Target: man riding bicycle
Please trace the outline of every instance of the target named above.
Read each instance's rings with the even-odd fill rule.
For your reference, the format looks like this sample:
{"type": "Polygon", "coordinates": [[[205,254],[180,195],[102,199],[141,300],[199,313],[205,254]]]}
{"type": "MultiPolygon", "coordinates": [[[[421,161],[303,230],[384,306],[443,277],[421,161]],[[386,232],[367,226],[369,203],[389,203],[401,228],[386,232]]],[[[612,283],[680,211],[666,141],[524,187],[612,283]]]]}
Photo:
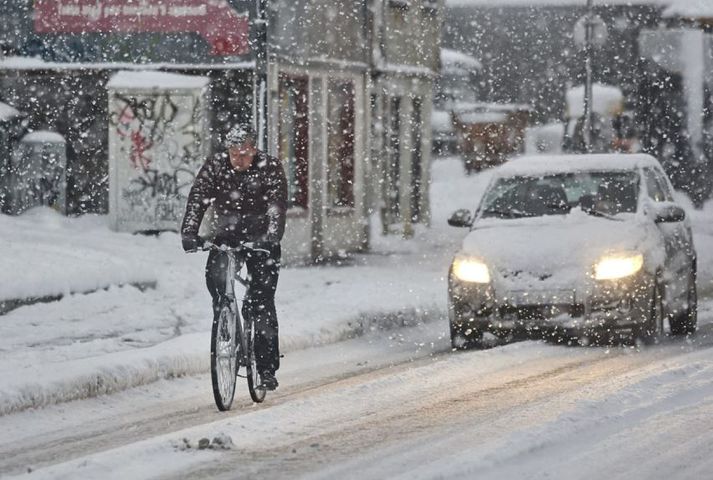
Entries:
{"type": "MultiPolygon", "coordinates": [[[[249,126],[242,125],[232,128],[225,137],[224,150],[208,159],[197,174],[189,195],[181,229],[183,247],[186,252],[195,251],[203,247],[206,241],[197,234],[208,206],[214,206],[211,221],[215,233],[212,243],[236,247],[248,242],[259,248],[247,252],[245,256],[249,283],[242,310],[243,316],[255,323],[255,349],[257,368],[262,380],[262,388],[273,391],[278,385],[275,374],[280,362],[277,319],[274,300],[279,275],[281,252],[280,242],[284,233],[287,202],[287,185],[284,171],[279,160],[257,149],[255,131],[249,126]]],[[[213,310],[216,314],[226,290],[225,277],[228,266],[227,251],[211,250],[206,267],[206,283],[213,300],[213,310]]]]}

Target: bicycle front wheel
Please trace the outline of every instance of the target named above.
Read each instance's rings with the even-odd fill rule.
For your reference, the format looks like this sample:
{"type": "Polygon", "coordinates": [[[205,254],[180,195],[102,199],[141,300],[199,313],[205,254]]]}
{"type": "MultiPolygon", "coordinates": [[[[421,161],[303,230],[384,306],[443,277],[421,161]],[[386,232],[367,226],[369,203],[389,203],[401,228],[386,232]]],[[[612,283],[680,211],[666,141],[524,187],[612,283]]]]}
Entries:
{"type": "Polygon", "coordinates": [[[263,402],[267,391],[261,386],[261,379],[257,370],[255,350],[255,330],[254,325],[251,321],[245,320],[243,332],[245,334],[247,359],[246,372],[248,387],[252,400],[257,403],[263,402]]]}
{"type": "Polygon", "coordinates": [[[233,401],[236,383],[237,370],[238,338],[236,312],[228,305],[224,305],[215,317],[212,325],[211,344],[211,374],[214,397],[217,406],[220,411],[229,410],[233,401]]]}

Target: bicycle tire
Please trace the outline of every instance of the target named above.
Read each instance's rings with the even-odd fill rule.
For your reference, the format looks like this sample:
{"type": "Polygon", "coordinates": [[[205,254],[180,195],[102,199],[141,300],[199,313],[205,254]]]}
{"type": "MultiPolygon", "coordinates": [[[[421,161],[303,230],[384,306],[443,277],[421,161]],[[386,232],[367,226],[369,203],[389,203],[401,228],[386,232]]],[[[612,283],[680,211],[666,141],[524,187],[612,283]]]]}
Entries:
{"type": "Polygon", "coordinates": [[[214,397],[216,405],[219,411],[226,411],[230,409],[233,402],[236,387],[238,346],[237,341],[240,337],[238,316],[229,305],[224,305],[214,317],[211,332],[211,377],[214,397]]]}
{"type": "Polygon", "coordinates": [[[255,403],[260,403],[264,401],[266,394],[266,390],[260,386],[261,380],[256,367],[256,361],[254,345],[255,341],[255,330],[252,322],[245,320],[243,331],[243,335],[246,355],[246,373],[249,392],[252,399],[255,403]]]}

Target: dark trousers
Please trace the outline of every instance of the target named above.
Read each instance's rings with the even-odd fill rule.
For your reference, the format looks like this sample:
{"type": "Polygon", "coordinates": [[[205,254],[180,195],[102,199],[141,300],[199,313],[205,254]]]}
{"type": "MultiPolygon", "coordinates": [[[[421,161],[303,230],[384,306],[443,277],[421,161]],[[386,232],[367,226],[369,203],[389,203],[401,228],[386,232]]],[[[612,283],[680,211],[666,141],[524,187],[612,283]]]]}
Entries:
{"type": "MultiPolygon", "coordinates": [[[[249,285],[243,300],[242,313],[244,318],[254,321],[255,329],[255,352],[258,371],[274,373],[279,367],[280,359],[278,333],[278,325],[274,299],[279,275],[281,251],[280,246],[276,245],[272,248],[270,253],[260,252],[245,252],[238,260],[244,261],[247,268],[249,285]]],[[[224,252],[210,251],[206,267],[206,281],[208,289],[213,299],[214,314],[220,307],[221,301],[226,291],[226,270],[228,266],[228,254],[224,252]]]]}

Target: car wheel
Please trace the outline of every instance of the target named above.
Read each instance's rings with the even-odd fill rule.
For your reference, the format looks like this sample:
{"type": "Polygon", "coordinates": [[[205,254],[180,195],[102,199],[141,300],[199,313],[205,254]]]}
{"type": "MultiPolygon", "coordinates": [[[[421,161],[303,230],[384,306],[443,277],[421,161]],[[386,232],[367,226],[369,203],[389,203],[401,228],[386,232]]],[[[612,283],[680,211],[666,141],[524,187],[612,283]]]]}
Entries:
{"type": "Polygon", "coordinates": [[[663,295],[662,288],[657,280],[652,288],[651,301],[649,309],[648,317],[644,323],[637,329],[635,341],[640,341],[646,344],[653,344],[657,342],[660,334],[663,332],[664,314],[663,301],[663,295]]]}
{"type": "Polygon", "coordinates": [[[688,304],[685,310],[674,315],[669,322],[672,335],[687,335],[694,334],[697,329],[697,296],[696,273],[694,268],[689,275],[688,296],[688,304]]]}
{"type": "Polygon", "coordinates": [[[464,350],[478,345],[482,339],[482,332],[465,325],[459,325],[452,322],[450,324],[450,331],[451,345],[453,349],[464,350]]]}

